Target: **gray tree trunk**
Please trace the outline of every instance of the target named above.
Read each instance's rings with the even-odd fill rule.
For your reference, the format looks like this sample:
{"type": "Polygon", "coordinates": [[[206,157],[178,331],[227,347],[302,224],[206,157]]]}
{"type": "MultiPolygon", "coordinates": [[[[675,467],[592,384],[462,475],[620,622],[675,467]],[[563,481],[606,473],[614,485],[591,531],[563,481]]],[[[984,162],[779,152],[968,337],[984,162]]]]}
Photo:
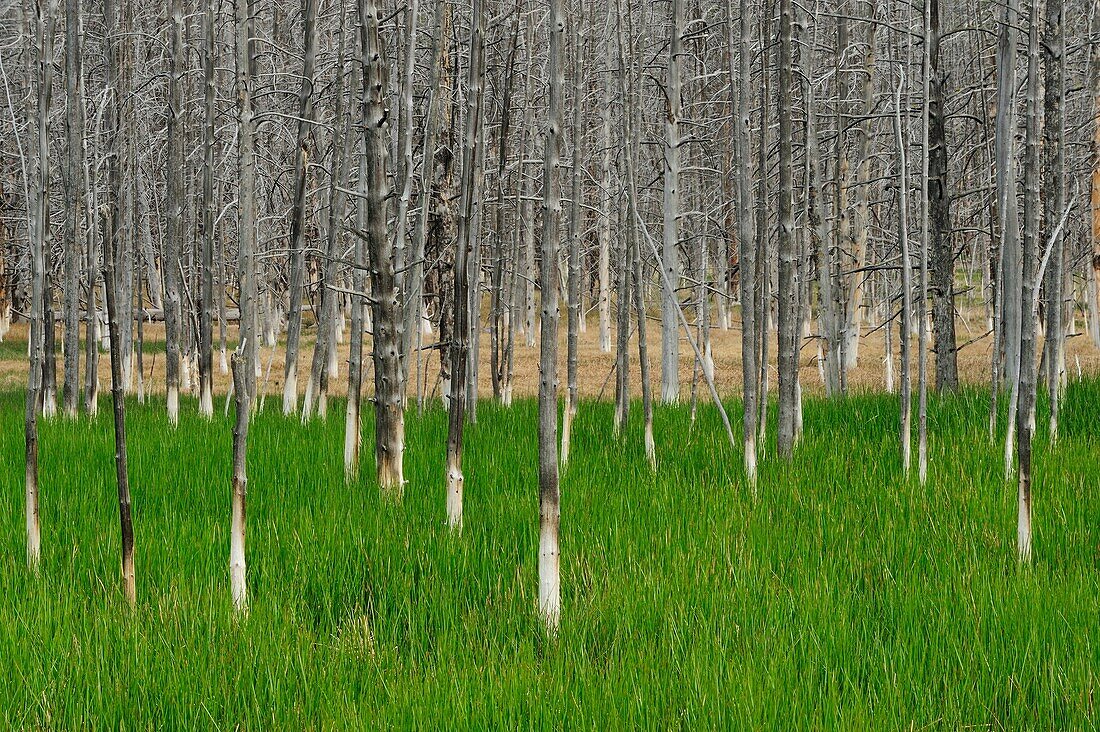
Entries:
{"type": "MultiPolygon", "coordinates": [[[[668,279],[677,287],[680,279],[679,235],[680,201],[680,121],[682,114],[681,83],[682,68],[683,0],[671,0],[670,46],[666,86],[667,106],[665,124],[663,203],[663,231],[662,264],[668,279]]],[[[661,398],[664,403],[676,403],[679,399],[679,349],[678,298],[675,291],[663,293],[662,300],[661,398]]]]}
{"type": "Polygon", "coordinates": [[[66,169],[64,177],[65,206],[64,285],[63,289],[64,355],[63,413],[69,417],[76,417],[80,394],[79,359],[79,281],[81,244],[82,188],[84,132],[84,112],[81,91],[81,59],[80,30],[81,8],[80,0],[65,0],[65,77],[67,102],[66,109],[66,169]]]}
{"type": "Polygon", "coordinates": [[[538,444],[540,521],[538,609],[548,631],[554,634],[559,626],[561,610],[559,530],[560,514],[559,476],[557,446],[557,345],[559,329],[557,259],[561,212],[559,188],[560,146],[563,124],[563,68],[565,21],[564,0],[550,0],[548,23],[549,47],[549,101],[543,176],[543,207],[542,247],[539,281],[542,306],[541,318],[538,444]]]}
{"type": "Polygon", "coordinates": [[[169,0],[170,69],[169,76],[167,141],[167,188],[164,232],[163,272],[165,281],[164,311],[166,347],[165,362],[168,418],[172,426],[178,425],[182,327],[181,329],[180,262],[184,239],[184,140],[182,79],[185,69],[183,30],[183,12],[181,0],[169,0]]]}
{"type": "Polygon", "coordinates": [[[298,123],[295,150],[294,184],[295,188],[291,218],[289,240],[290,247],[289,302],[284,370],[283,415],[296,414],[298,406],[298,371],[299,349],[302,321],[302,297],[305,272],[304,238],[311,143],[310,137],[314,120],[314,105],[313,101],[317,38],[317,24],[316,20],[318,0],[303,0],[302,17],[304,41],[302,74],[298,100],[298,123]]]}
{"type": "Polygon", "coordinates": [[[779,139],[779,215],[778,343],[779,382],[778,449],[780,456],[789,457],[793,449],[795,437],[795,415],[798,372],[798,353],[799,349],[796,284],[795,279],[795,246],[793,228],[793,162],[792,139],[792,17],[791,0],[780,0],[779,92],[778,97],[779,139]]]}

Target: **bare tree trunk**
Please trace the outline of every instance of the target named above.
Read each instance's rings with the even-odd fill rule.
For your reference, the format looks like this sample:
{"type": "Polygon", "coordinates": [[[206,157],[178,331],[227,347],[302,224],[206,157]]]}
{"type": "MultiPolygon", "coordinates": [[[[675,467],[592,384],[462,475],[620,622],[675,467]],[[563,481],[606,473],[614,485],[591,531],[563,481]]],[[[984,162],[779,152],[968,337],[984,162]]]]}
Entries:
{"type": "MultiPolygon", "coordinates": [[[[1091,175],[1090,206],[1092,256],[1090,262],[1091,266],[1087,268],[1090,294],[1090,307],[1089,330],[1094,345],[1100,348],[1100,53],[1094,48],[1090,56],[1091,95],[1093,106],[1092,171],[1091,175]]],[[[1094,0],[1093,19],[1094,32],[1093,37],[1100,35],[1100,11],[1094,0]]]]}
{"type": "Polygon", "coordinates": [[[856,126],[857,139],[854,163],[856,174],[855,204],[849,228],[853,261],[847,287],[847,321],[844,350],[846,362],[845,367],[851,369],[857,365],[862,330],[864,290],[869,274],[862,270],[866,267],[869,232],[869,204],[873,158],[870,154],[871,137],[869,127],[871,118],[874,114],[874,102],[876,55],[875,39],[877,24],[874,20],[877,13],[877,0],[869,0],[867,7],[866,37],[864,50],[863,117],[856,126]]]}
{"type": "Polygon", "coordinates": [[[327,358],[336,337],[337,308],[340,295],[334,288],[339,270],[341,230],[344,225],[345,194],[341,189],[346,186],[347,171],[351,139],[346,128],[344,77],[345,48],[344,9],[341,5],[335,87],[336,98],[332,147],[334,152],[329,182],[329,205],[326,237],[326,255],[321,264],[320,298],[321,302],[320,315],[317,322],[317,333],[302,408],[302,421],[307,421],[315,415],[314,405],[317,404],[317,414],[327,414],[327,400],[328,380],[327,358]]]}
{"type": "Polygon", "coordinates": [[[901,352],[900,417],[900,450],[904,473],[908,477],[911,466],[911,416],[912,412],[911,397],[911,356],[912,272],[911,255],[908,234],[908,179],[907,142],[902,118],[903,88],[907,85],[903,66],[898,66],[901,70],[894,98],[894,128],[898,154],[898,180],[897,184],[898,204],[898,234],[901,259],[901,292],[900,345],[901,352]]]}
{"type": "MultiPolygon", "coordinates": [[[[927,473],[927,419],[929,318],[928,313],[929,281],[928,276],[930,207],[929,203],[931,158],[930,151],[931,89],[932,63],[931,58],[932,44],[923,44],[922,65],[922,99],[923,103],[922,146],[922,169],[920,183],[921,198],[920,203],[921,240],[919,270],[919,291],[917,315],[919,327],[918,336],[918,475],[921,485],[925,485],[927,473]]],[[[922,29],[924,38],[932,37],[932,12],[931,0],[926,0],[922,9],[923,18],[922,29]]]]}
{"type": "Polygon", "coordinates": [[[612,181],[612,114],[613,80],[611,69],[610,35],[607,34],[603,48],[604,62],[600,109],[601,135],[600,180],[598,242],[598,284],[599,348],[602,353],[609,353],[611,349],[611,263],[612,181]]]}
{"type": "Polygon", "coordinates": [[[582,187],[582,169],[584,153],[582,104],[585,87],[583,37],[581,28],[584,16],[582,2],[572,19],[575,61],[574,71],[573,140],[570,205],[567,293],[568,302],[567,321],[567,400],[563,413],[560,462],[563,466],[567,464],[570,453],[572,426],[577,413],[579,400],[577,383],[578,367],[578,332],[582,318],[581,265],[582,211],[581,207],[582,187]]]}
{"type": "Polygon", "coordinates": [[[940,46],[940,21],[939,0],[926,0],[928,4],[928,25],[929,95],[926,100],[928,115],[926,122],[929,136],[928,159],[929,175],[928,179],[929,211],[931,230],[931,289],[936,371],[936,388],[939,393],[958,389],[958,372],[955,327],[954,278],[954,251],[952,242],[951,197],[948,182],[948,155],[944,114],[946,74],[941,67],[940,46]]]}
{"type": "MultiPolygon", "coordinates": [[[[681,86],[682,62],[683,0],[671,0],[670,47],[666,86],[667,107],[665,123],[663,229],[662,263],[668,279],[676,286],[680,278],[679,237],[680,197],[680,121],[682,113],[681,86]]],[[[661,399],[665,403],[676,403],[679,399],[679,332],[677,315],[678,299],[675,291],[662,295],[661,399]]]]}
{"type": "Polygon", "coordinates": [[[768,147],[770,120],[770,90],[767,48],[771,41],[771,9],[765,9],[758,35],[761,39],[759,104],[760,114],[759,134],[757,141],[760,174],[757,178],[755,210],[756,217],[755,221],[756,269],[754,275],[757,285],[755,296],[755,339],[754,349],[757,355],[757,401],[759,412],[757,420],[757,444],[762,448],[766,441],[768,402],[768,387],[769,335],[771,322],[770,259],[768,218],[769,177],[767,173],[768,147]]]}
{"type": "Polygon", "coordinates": [[[837,268],[837,286],[832,288],[835,300],[834,311],[838,317],[836,347],[838,352],[840,392],[847,393],[847,373],[850,362],[848,353],[850,325],[847,316],[848,311],[843,302],[844,243],[849,240],[851,227],[848,192],[851,162],[849,158],[846,139],[850,115],[848,72],[844,65],[850,43],[847,0],[839,0],[836,22],[837,41],[834,69],[837,91],[836,114],[835,162],[833,186],[833,212],[835,217],[833,231],[834,264],[837,268]]]}
{"type": "MultiPolygon", "coordinates": [[[[1000,30],[997,59],[998,77],[998,102],[996,120],[996,178],[1001,235],[1002,311],[1003,324],[1001,330],[1004,349],[1005,376],[1009,391],[1009,404],[1004,456],[1006,480],[1011,476],[1013,460],[1019,390],[1021,326],[1021,257],[1014,157],[1016,64],[1016,28],[1018,20],[1018,0],[1007,0],[1000,30]]],[[[994,360],[999,359],[999,354],[993,353],[994,360]]]]}
{"type": "MultiPolygon", "coordinates": [[[[523,264],[522,271],[526,274],[524,293],[524,327],[527,347],[534,347],[537,311],[535,289],[537,277],[535,269],[535,217],[532,211],[533,207],[534,189],[533,185],[535,176],[524,173],[521,165],[521,174],[522,202],[520,216],[523,226],[523,264]]],[[[533,53],[535,34],[535,14],[529,12],[526,44],[527,52],[524,95],[525,107],[523,126],[533,151],[536,143],[533,96],[533,69],[536,63],[533,53]]],[[[526,147],[520,150],[521,161],[527,153],[526,147]]]]}
{"type": "Polygon", "coordinates": [[[232,365],[236,412],[233,445],[232,513],[230,552],[230,574],[231,594],[236,612],[247,613],[248,606],[245,546],[247,482],[246,462],[248,427],[255,391],[255,342],[257,337],[255,247],[255,166],[256,162],[252,100],[253,72],[252,10],[250,0],[235,0],[236,87],[238,112],[238,171],[240,187],[238,207],[239,248],[238,271],[240,302],[239,339],[237,349],[232,358],[232,365]]]}
{"type": "Polygon", "coordinates": [[[136,605],[136,591],[134,557],[134,539],[127,465],[124,392],[118,299],[119,228],[122,216],[121,203],[122,174],[119,150],[118,78],[119,74],[118,37],[118,18],[114,0],[105,0],[104,9],[107,38],[107,84],[111,94],[107,99],[106,125],[108,133],[108,147],[106,157],[108,168],[108,220],[104,254],[104,278],[106,289],[109,328],[113,414],[115,441],[115,460],[121,531],[121,578],[124,595],[131,606],[136,605]]]}
{"type": "Polygon", "coordinates": [[[779,384],[778,453],[783,457],[790,457],[795,441],[795,408],[798,374],[798,329],[792,201],[793,193],[792,110],[792,22],[791,0],[780,0],[779,92],[778,97],[779,141],[779,218],[778,343],[779,384]]]}
{"type": "MultiPolygon", "coordinates": [[[[823,172],[817,126],[816,100],[811,76],[812,66],[808,63],[803,75],[806,81],[805,101],[806,113],[806,145],[808,184],[807,200],[808,220],[818,276],[818,308],[817,325],[823,382],[826,396],[833,396],[839,392],[841,381],[839,355],[841,350],[838,342],[840,335],[839,317],[836,311],[837,300],[835,294],[833,254],[831,239],[826,227],[826,215],[822,182],[823,172]]],[[[747,218],[751,215],[751,197],[743,203],[745,211],[740,215],[747,218]]],[[[812,54],[803,55],[808,61],[812,59],[812,54]]]]}
{"type": "MultiPolygon", "coordinates": [[[[202,193],[203,220],[201,246],[201,272],[199,340],[199,413],[208,418],[213,417],[213,346],[214,288],[213,284],[216,208],[213,183],[216,139],[215,134],[215,57],[216,53],[215,26],[216,3],[212,0],[207,3],[204,15],[205,46],[203,55],[204,73],[204,147],[202,193]]],[[[218,297],[225,297],[222,291],[218,297]]]]}
{"type": "Polygon", "coordinates": [[[395,273],[395,254],[388,226],[388,201],[387,152],[389,133],[385,103],[388,90],[387,63],[378,31],[382,18],[382,5],[376,0],[359,0],[364,90],[363,120],[366,198],[364,204],[366,219],[365,235],[370,261],[375,407],[375,454],[378,483],[384,495],[400,500],[403,491],[404,415],[404,398],[401,374],[402,326],[395,273]]]}
{"type": "Polygon", "coordinates": [[[1051,253],[1043,286],[1046,298],[1046,321],[1044,351],[1044,361],[1047,367],[1045,378],[1049,399],[1049,428],[1052,441],[1057,439],[1060,395],[1064,372],[1065,323],[1064,266],[1065,242],[1057,223],[1065,202],[1064,112],[1064,88],[1065,44],[1062,0],[1046,0],[1046,15],[1044,32],[1043,55],[1045,79],[1043,161],[1044,181],[1042,241],[1049,243],[1051,253]]]}
{"type": "Polygon", "coordinates": [[[27,187],[27,198],[31,291],[30,295],[29,366],[25,414],[25,512],[27,536],[27,559],[29,568],[36,571],[40,565],[41,547],[39,511],[38,430],[38,413],[42,397],[45,330],[53,325],[44,321],[45,282],[46,278],[45,251],[48,239],[46,207],[48,190],[48,121],[51,97],[53,26],[56,8],[39,2],[36,6],[36,16],[26,16],[27,43],[34,43],[37,81],[36,150],[30,166],[33,175],[27,187]]]}
{"type": "Polygon", "coordinates": [[[505,211],[507,204],[505,185],[509,139],[511,127],[512,93],[516,58],[519,48],[519,32],[520,14],[516,13],[513,23],[512,37],[504,72],[500,117],[497,133],[497,154],[495,218],[493,226],[493,258],[490,286],[490,321],[491,329],[490,360],[491,382],[494,398],[506,405],[510,404],[510,374],[507,360],[514,328],[512,287],[514,283],[515,266],[509,270],[506,260],[509,239],[505,230],[505,211]]]}
{"type": "Polygon", "coordinates": [[[65,0],[66,39],[65,64],[66,98],[66,172],[64,176],[65,200],[64,295],[64,358],[63,413],[69,417],[76,417],[80,390],[79,369],[79,297],[80,241],[80,218],[82,214],[82,182],[84,131],[84,111],[81,93],[80,0],[65,0]]]}
{"type": "Polygon", "coordinates": [[[446,506],[449,527],[461,532],[464,477],[461,466],[463,430],[466,410],[467,371],[470,347],[470,319],[473,314],[475,325],[479,314],[470,310],[471,301],[469,289],[469,256],[472,242],[476,241],[475,219],[477,176],[477,149],[482,123],[484,11],[480,0],[474,0],[472,7],[467,107],[462,156],[462,194],[458,223],[459,234],[455,252],[453,300],[453,332],[450,354],[451,391],[448,401],[448,424],[446,506]]]}
{"type": "MultiPolygon", "coordinates": [[[[736,103],[737,115],[735,139],[737,160],[737,201],[740,295],[742,330],[743,419],[744,465],[749,485],[755,487],[757,471],[756,442],[758,408],[757,403],[759,385],[756,343],[760,324],[756,319],[756,298],[759,285],[755,278],[757,267],[756,233],[753,226],[752,201],[753,179],[750,112],[751,94],[750,88],[751,30],[747,0],[739,0],[738,78],[736,103]]],[[[732,14],[730,10],[730,32],[732,35],[732,14]]]]}
{"type": "Polygon", "coordinates": [[[169,0],[170,57],[168,117],[167,189],[163,265],[165,284],[164,312],[166,347],[165,361],[166,367],[167,408],[169,421],[172,426],[178,425],[181,347],[181,333],[180,262],[184,237],[184,146],[182,77],[185,70],[183,30],[183,12],[180,0],[169,0]]]}
{"type": "Polygon", "coordinates": [[[298,97],[298,122],[295,155],[294,181],[295,187],[289,237],[290,250],[289,301],[284,371],[283,415],[295,414],[298,408],[298,364],[302,317],[302,298],[305,272],[304,231],[306,213],[312,126],[314,122],[313,92],[316,60],[317,32],[316,20],[318,0],[303,0],[302,17],[304,41],[301,84],[298,97]]]}
{"type": "Polygon", "coordinates": [[[1026,89],[1026,113],[1024,171],[1025,184],[1021,284],[1020,290],[1021,338],[1019,373],[1019,401],[1015,417],[1018,436],[1018,557],[1021,563],[1031,563],[1032,535],[1031,499],[1033,414],[1036,382],[1035,363],[1036,341],[1036,324],[1035,296],[1039,237],[1042,213],[1040,201],[1040,152],[1042,123],[1039,96],[1041,85],[1039,74],[1040,49],[1038,31],[1040,23],[1040,0],[1031,0],[1028,21],[1028,73],[1026,89]]]}
{"type": "Polygon", "coordinates": [[[561,207],[559,189],[560,143],[563,124],[563,67],[565,20],[564,0],[550,0],[548,23],[549,47],[549,103],[544,162],[542,247],[539,282],[542,302],[540,345],[539,423],[538,428],[540,523],[539,562],[539,611],[549,633],[555,633],[559,624],[561,611],[559,527],[560,517],[559,475],[557,449],[557,377],[558,305],[557,260],[561,207]]]}

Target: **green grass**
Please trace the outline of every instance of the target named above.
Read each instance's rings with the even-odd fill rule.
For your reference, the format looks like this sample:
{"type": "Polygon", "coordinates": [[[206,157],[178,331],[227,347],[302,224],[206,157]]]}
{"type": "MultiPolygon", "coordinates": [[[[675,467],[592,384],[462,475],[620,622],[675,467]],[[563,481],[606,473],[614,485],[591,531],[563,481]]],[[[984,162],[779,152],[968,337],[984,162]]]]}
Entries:
{"type": "Polygon", "coordinates": [[[788,465],[765,457],[755,499],[712,409],[703,406],[692,430],[686,408],[657,409],[658,473],[651,474],[642,453],[638,409],[625,439],[610,437],[611,404],[584,404],[576,424],[572,460],[562,478],[563,620],[559,637],[548,642],[536,620],[537,481],[534,402],[503,409],[485,403],[467,433],[465,534],[456,538],[445,530],[443,479],[445,417],[439,409],[407,421],[406,500],[398,506],[381,502],[373,479],[371,419],[365,419],[363,479],[348,488],[342,479],[342,404],[334,404],[327,422],[304,426],[282,419],[274,397],[250,430],[248,543],[251,616],[234,622],[228,591],[230,429],[225,419],[204,423],[187,402],[177,432],[167,429],[161,404],[131,405],[128,419],[140,607],[131,615],[118,592],[118,525],[108,401],[95,421],[45,423],[41,445],[43,561],[40,577],[26,571],[22,499],[22,394],[0,394],[0,472],[6,508],[0,530],[0,724],[5,728],[249,729],[470,728],[836,729],[1088,728],[1097,726],[1100,527],[1099,381],[1072,385],[1066,395],[1060,443],[1038,440],[1035,489],[1035,565],[1023,572],[1015,564],[1015,488],[1002,480],[1001,450],[986,438],[986,395],[974,390],[931,404],[929,485],[902,478],[896,446],[897,399],[884,395],[805,403],[805,439],[788,465]]]}

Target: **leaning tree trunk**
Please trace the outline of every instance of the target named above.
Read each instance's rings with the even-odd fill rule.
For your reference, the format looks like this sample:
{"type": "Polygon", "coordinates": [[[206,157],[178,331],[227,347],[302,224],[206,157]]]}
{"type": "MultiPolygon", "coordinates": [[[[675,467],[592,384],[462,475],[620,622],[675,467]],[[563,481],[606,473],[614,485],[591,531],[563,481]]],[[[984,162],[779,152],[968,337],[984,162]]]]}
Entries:
{"type": "Polygon", "coordinates": [[[539,568],[539,612],[549,632],[557,632],[561,613],[559,528],[560,514],[559,472],[557,450],[557,350],[559,317],[557,264],[561,209],[559,188],[560,145],[563,122],[563,52],[565,25],[564,0],[550,0],[548,23],[549,45],[549,103],[544,158],[542,247],[539,280],[542,306],[541,312],[538,444],[540,517],[539,568]]]}
{"type": "Polygon", "coordinates": [[[298,98],[298,122],[296,143],[294,176],[295,190],[290,227],[289,307],[284,370],[283,413],[287,415],[296,413],[298,406],[298,372],[299,348],[302,322],[302,295],[305,273],[304,234],[309,176],[309,164],[310,136],[314,115],[313,92],[318,31],[316,20],[318,0],[304,0],[302,12],[304,41],[302,78],[298,98]]]}

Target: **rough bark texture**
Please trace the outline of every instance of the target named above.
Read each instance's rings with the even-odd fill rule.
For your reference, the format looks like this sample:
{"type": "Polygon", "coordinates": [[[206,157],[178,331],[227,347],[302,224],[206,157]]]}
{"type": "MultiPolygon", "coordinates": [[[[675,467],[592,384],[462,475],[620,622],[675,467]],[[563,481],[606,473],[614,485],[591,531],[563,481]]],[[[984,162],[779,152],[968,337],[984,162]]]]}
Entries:
{"type": "Polygon", "coordinates": [[[561,212],[559,187],[560,145],[563,122],[563,54],[565,23],[564,0],[550,0],[548,30],[550,39],[549,58],[549,103],[543,172],[543,216],[541,261],[539,274],[542,308],[541,316],[538,444],[540,524],[538,609],[549,632],[557,632],[561,614],[559,527],[560,519],[560,498],[557,441],[557,386],[558,294],[557,258],[561,212]]]}
{"type": "Polygon", "coordinates": [[[64,340],[64,380],[62,398],[64,415],[71,417],[76,415],[80,396],[79,369],[79,310],[80,224],[82,213],[82,182],[84,127],[83,99],[80,93],[81,65],[80,34],[81,0],[65,0],[65,77],[67,102],[65,127],[66,133],[66,169],[63,177],[65,193],[64,291],[63,302],[64,340]]]}
{"type": "Polygon", "coordinates": [[[213,322],[215,306],[214,295],[214,262],[216,203],[214,196],[215,122],[215,59],[216,51],[214,2],[208,2],[204,16],[205,47],[203,53],[204,77],[204,122],[202,200],[202,219],[199,332],[199,412],[208,418],[213,416],[213,322]]]}
{"type": "Polygon", "coordinates": [[[954,254],[951,232],[951,198],[948,175],[948,156],[944,109],[946,77],[941,65],[940,50],[940,23],[939,0],[926,0],[929,4],[929,55],[930,65],[928,109],[928,133],[929,137],[928,164],[928,187],[931,240],[930,262],[932,313],[936,365],[935,382],[937,392],[954,391],[958,389],[958,372],[955,329],[954,280],[954,254]]]}
{"type": "Polygon", "coordinates": [[[240,292],[239,345],[232,358],[232,365],[236,412],[233,443],[233,469],[231,502],[230,567],[231,596],[237,613],[246,613],[248,607],[245,547],[247,477],[246,462],[248,427],[255,390],[256,318],[255,245],[255,147],[252,99],[253,65],[251,6],[250,0],[235,0],[235,35],[236,79],[240,190],[238,206],[239,251],[238,262],[238,277],[240,292]]]}
{"type": "Polygon", "coordinates": [[[1031,0],[1028,21],[1028,75],[1026,87],[1024,174],[1024,193],[1021,285],[1019,293],[1022,318],[1019,375],[1019,399],[1016,414],[1016,428],[1018,436],[1018,556],[1021,563],[1030,563],[1032,554],[1031,507],[1033,412],[1035,405],[1036,377],[1035,361],[1037,324],[1036,297],[1040,226],[1042,213],[1040,199],[1041,162],[1040,157],[1042,119],[1039,97],[1040,91],[1039,0],[1031,0]]]}
{"type": "Polygon", "coordinates": [[[1064,60],[1063,0],[1046,0],[1043,49],[1044,85],[1043,168],[1044,181],[1042,241],[1050,250],[1043,286],[1045,304],[1044,377],[1049,399],[1049,426],[1052,439],[1057,439],[1060,393],[1064,376],[1065,314],[1065,240],[1058,223],[1065,203],[1064,111],[1064,60]]]}
{"type": "Polygon", "coordinates": [[[167,400],[169,421],[174,427],[178,422],[182,330],[181,326],[180,261],[184,240],[184,159],[183,98],[182,77],[185,70],[183,31],[183,13],[181,0],[169,0],[170,59],[167,137],[168,141],[167,162],[167,190],[164,226],[165,233],[163,254],[165,287],[164,310],[166,349],[165,355],[167,400]]]}
{"type": "MultiPolygon", "coordinates": [[[[115,441],[115,462],[121,536],[121,582],[124,595],[131,606],[136,605],[136,591],[134,557],[134,539],[127,465],[124,389],[122,374],[122,353],[118,304],[120,246],[122,170],[118,152],[119,130],[118,100],[113,95],[108,97],[106,112],[106,127],[109,132],[107,157],[108,173],[108,220],[104,253],[104,279],[106,290],[109,328],[113,416],[115,441]]],[[[107,70],[109,86],[113,86],[118,74],[118,18],[114,0],[105,0],[104,11],[107,28],[107,70]]]]}
{"type": "Polygon", "coordinates": [[[476,238],[473,231],[476,193],[476,148],[480,133],[483,74],[482,64],[484,12],[480,0],[474,0],[470,42],[469,85],[468,103],[462,157],[462,195],[458,223],[459,236],[455,252],[453,300],[453,333],[450,351],[450,395],[448,401],[448,425],[446,489],[446,504],[449,527],[461,531],[464,478],[461,466],[463,431],[466,406],[466,376],[470,347],[469,339],[470,333],[469,257],[472,241],[476,238]]]}
{"type": "MultiPolygon", "coordinates": [[[[671,0],[671,34],[666,87],[667,103],[665,126],[663,202],[663,243],[661,258],[666,277],[677,286],[680,279],[679,233],[680,227],[680,123],[682,112],[681,87],[682,64],[683,0],[671,0]]],[[[679,401],[679,331],[677,310],[679,305],[676,293],[667,291],[662,294],[661,400],[667,404],[679,401]]]]}
{"type": "Polygon", "coordinates": [[[795,436],[795,405],[798,374],[797,299],[795,276],[795,251],[792,198],[793,194],[792,109],[792,19],[791,0],[780,0],[780,31],[778,109],[779,125],[779,216],[778,339],[779,391],[778,439],[777,448],[781,457],[789,457],[793,448],[795,436]]]}

